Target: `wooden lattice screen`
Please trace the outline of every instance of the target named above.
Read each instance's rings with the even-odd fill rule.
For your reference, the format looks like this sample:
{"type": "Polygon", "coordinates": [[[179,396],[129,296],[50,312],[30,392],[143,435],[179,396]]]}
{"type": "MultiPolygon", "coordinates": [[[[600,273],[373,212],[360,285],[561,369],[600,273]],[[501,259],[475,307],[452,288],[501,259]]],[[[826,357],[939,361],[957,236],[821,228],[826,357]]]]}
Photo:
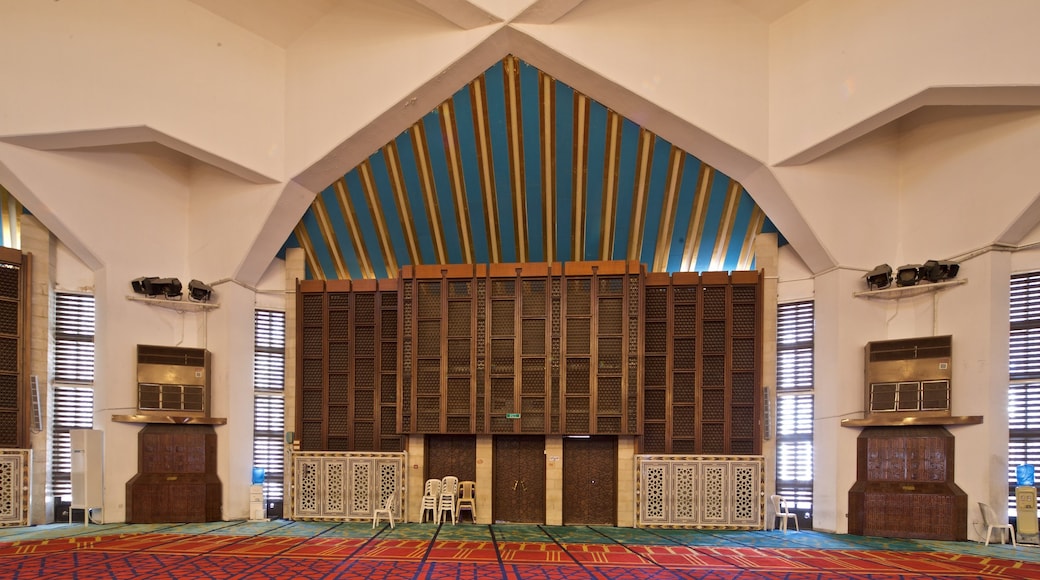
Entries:
{"type": "Polygon", "coordinates": [[[397,280],[300,282],[300,385],[298,430],[302,450],[399,451],[405,434],[510,434],[641,435],[642,453],[760,454],[761,413],[760,370],[761,284],[757,272],[652,274],[633,261],[534,264],[406,266],[397,280]]]}

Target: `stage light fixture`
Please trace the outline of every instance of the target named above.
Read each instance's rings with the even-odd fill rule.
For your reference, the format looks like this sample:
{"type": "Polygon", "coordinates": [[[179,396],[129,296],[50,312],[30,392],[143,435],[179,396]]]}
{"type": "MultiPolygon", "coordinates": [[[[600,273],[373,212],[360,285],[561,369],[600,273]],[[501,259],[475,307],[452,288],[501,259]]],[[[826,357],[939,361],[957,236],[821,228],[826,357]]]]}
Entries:
{"type": "Polygon", "coordinates": [[[883,264],[876,267],[864,276],[866,280],[869,290],[880,289],[886,288],[891,284],[892,278],[892,268],[887,264],[883,264]]]}
{"type": "Polygon", "coordinates": [[[140,277],[131,281],[132,287],[134,292],[140,294],[147,294],[146,286],[146,281],[151,279],[155,279],[157,277],[140,277]]]}
{"type": "Polygon", "coordinates": [[[190,300],[200,302],[206,302],[211,298],[212,292],[212,288],[198,280],[193,279],[189,283],[188,287],[189,289],[188,296],[190,300]]]}
{"type": "Polygon", "coordinates": [[[956,277],[959,270],[959,265],[953,262],[947,261],[927,260],[921,267],[919,273],[919,278],[932,282],[936,282],[947,279],[956,277]]]}
{"type": "Polygon", "coordinates": [[[150,278],[145,278],[143,284],[146,295],[153,296],[163,295],[167,298],[179,298],[182,294],[182,285],[178,278],[162,278],[152,277],[150,278]]]}
{"type": "Polygon", "coordinates": [[[896,278],[896,285],[902,287],[916,285],[919,279],[919,264],[909,264],[898,267],[896,278]]]}

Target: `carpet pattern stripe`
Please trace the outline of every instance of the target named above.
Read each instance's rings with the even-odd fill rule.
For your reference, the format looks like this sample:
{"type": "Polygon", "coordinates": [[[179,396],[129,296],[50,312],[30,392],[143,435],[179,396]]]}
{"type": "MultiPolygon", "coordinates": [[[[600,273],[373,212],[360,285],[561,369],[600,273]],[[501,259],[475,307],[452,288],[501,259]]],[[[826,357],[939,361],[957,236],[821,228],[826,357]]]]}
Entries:
{"type": "Polygon", "coordinates": [[[810,531],[792,532],[637,529],[588,526],[398,524],[395,528],[359,523],[273,521],[151,525],[107,524],[86,526],[66,524],[0,529],[0,579],[77,579],[126,580],[134,578],[220,580],[361,578],[367,580],[472,580],[494,578],[514,580],[641,579],[746,580],[751,579],[815,580],[842,579],[862,580],[1005,579],[1040,580],[1040,548],[1033,546],[904,540],[829,534],[810,531]]]}

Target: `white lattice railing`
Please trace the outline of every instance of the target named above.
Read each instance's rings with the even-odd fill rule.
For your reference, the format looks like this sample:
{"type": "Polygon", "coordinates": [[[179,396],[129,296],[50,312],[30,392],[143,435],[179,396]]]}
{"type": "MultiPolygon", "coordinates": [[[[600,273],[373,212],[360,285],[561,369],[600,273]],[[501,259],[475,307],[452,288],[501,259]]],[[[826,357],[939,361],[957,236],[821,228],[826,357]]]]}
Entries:
{"type": "Polygon", "coordinates": [[[764,525],[764,458],[760,456],[693,456],[671,455],[637,455],[637,527],[661,526],[728,529],[762,529],[764,525]]]}
{"type": "Polygon", "coordinates": [[[18,449],[0,449],[0,526],[28,526],[29,510],[31,451],[18,449]]]}
{"type": "Polygon", "coordinates": [[[395,519],[400,520],[404,510],[406,453],[337,452],[305,452],[293,451],[291,455],[292,511],[289,518],[300,520],[371,520],[375,507],[382,507],[388,496],[395,494],[395,519]]]}

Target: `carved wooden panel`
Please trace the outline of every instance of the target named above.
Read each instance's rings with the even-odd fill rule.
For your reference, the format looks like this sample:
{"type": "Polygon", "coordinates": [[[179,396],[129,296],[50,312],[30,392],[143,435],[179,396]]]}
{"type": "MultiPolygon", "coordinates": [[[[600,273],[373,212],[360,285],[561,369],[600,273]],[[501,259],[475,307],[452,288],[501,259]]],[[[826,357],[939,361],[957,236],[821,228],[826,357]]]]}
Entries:
{"type": "Polygon", "coordinates": [[[564,438],[563,446],[563,524],[568,525],[593,524],[613,526],[617,524],[617,457],[616,438],[607,436],[599,436],[588,438],[564,438]]]}
{"type": "Polygon", "coordinates": [[[761,529],[764,525],[764,458],[760,456],[661,456],[641,455],[636,457],[638,474],[637,507],[637,527],[664,526],[728,529],[761,529]]]}
{"type": "Polygon", "coordinates": [[[449,475],[458,477],[460,481],[476,481],[476,437],[471,435],[430,435],[425,438],[425,478],[441,479],[449,475]]]}
{"type": "Polygon", "coordinates": [[[545,473],[544,438],[533,436],[511,436],[503,435],[494,437],[493,450],[493,517],[495,522],[529,523],[545,523],[545,473]]]}
{"type": "Polygon", "coordinates": [[[403,449],[403,439],[398,428],[397,406],[398,354],[397,281],[301,281],[299,285],[299,386],[297,430],[302,451],[398,451],[403,449]]]}
{"type": "Polygon", "coordinates": [[[295,489],[292,518],[300,520],[327,520],[360,521],[371,520],[373,511],[377,506],[381,507],[389,495],[396,494],[395,509],[395,518],[400,519],[403,513],[405,453],[297,452],[292,454],[292,469],[291,478],[295,489]]]}
{"type": "Polygon", "coordinates": [[[716,273],[647,274],[644,295],[644,356],[642,368],[644,391],[642,452],[652,453],[758,454],[761,450],[761,283],[757,272],[716,273]]]}
{"type": "Polygon", "coordinates": [[[30,296],[28,285],[31,278],[31,257],[13,249],[0,247],[0,293],[0,448],[28,448],[30,416],[31,410],[27,372],[29,361],[29,332],[30,296]]]}
{"type": "Polygon", "coordinates": [[[30,493],[29,486],[29,473],[31,462],[31,451],[23,449],[0,449],[0,526],[28,526],[30,493]]]}

